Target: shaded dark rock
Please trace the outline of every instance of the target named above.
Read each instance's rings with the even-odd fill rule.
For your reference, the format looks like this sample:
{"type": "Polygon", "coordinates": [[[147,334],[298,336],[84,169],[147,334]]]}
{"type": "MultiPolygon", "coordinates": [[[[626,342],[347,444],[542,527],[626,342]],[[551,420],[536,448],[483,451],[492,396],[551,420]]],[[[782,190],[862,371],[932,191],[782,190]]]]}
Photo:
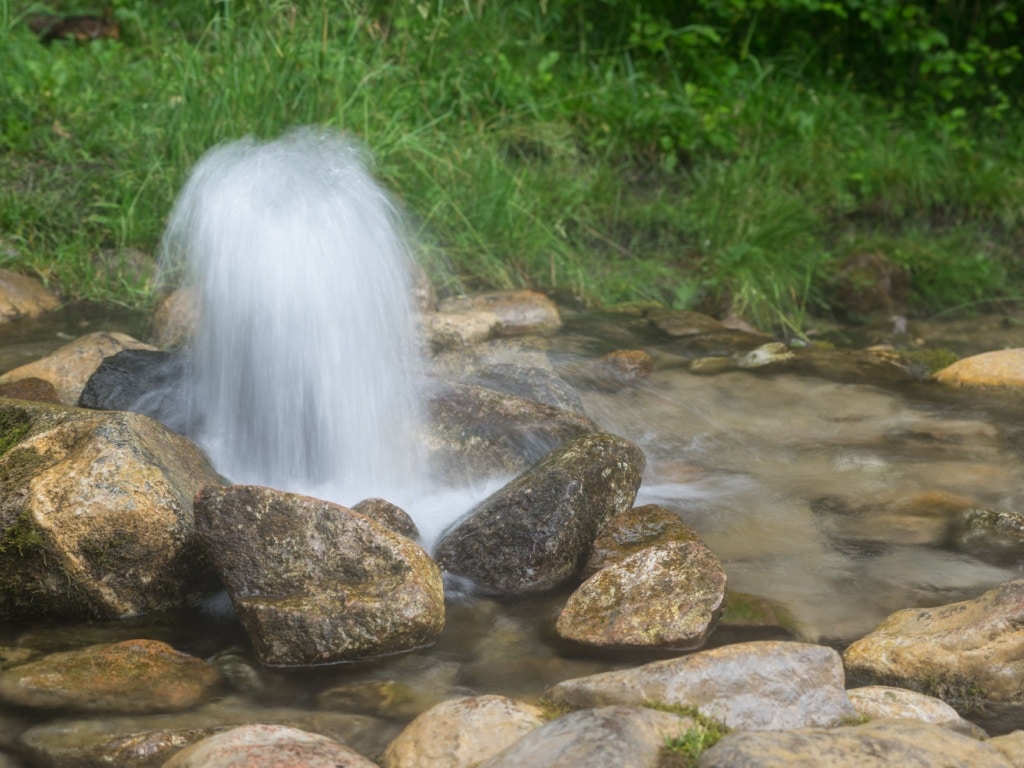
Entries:
{"type": "Polygon", "coordinates": [[[612,516],[630,507],[638,490],[645,461],[642,451],[629,441],[601,432],[578,437],[552,452],[540,462],[481,503],[443,535],[436,548],[438,561],[449,572],[470,578],[484,590],[496,593],[523,593],[547,590],[579,574],[598,531],[612,516]]]}
{"type": "Polygon", "coordinates": [[[127,349],[104,359],[87,381],[78,400],[81,407],[102,410],[129,410],[144,414],[164,423],[171,423],[181,419],[182,408],[180,390],[184,376],[186,362],[183,355],[156,350],[138,349],[127,349]]]}
{"type": "Polygon", "coordinates": [[[1024,515],[1012,511],[978,508],[970,508],[962,511],[950,519],[946,545],[958,551],[965,552],[988,562],[1004,566],[1009,566],[1024,563],[1024,515]]]}
{"type": "Polygon", "coordinates": [[[75,339],[47,356],[7,372],[0,376],[0,384],[28,378],[39,378],[54,384],[63,405],[77,406],[86,383],[105,358],[127,349],[152,349],[152,347],[124,333],[99,331],[75,339]]]}
{"type": "Polygon", "coordinates": [[[566,441],[597,430],[597,426],[583,415],[471,384],[461,384],[436,391],[427,403],[431,418],[427,443],[435,473],[454,482],[492,476],[518,474],[566,441]]]}
{"type": "Polygon", "coordinates": [[[307,665],[365,658],[405,651],[434,642],[444,625],[443,590],[439,568],[416,543],[363,515],[325,501],[255,486],[208,487],[195,497],[196,526],[204,546],[226,586],[236,612],[262,663],[273,666],[307,665]]]}

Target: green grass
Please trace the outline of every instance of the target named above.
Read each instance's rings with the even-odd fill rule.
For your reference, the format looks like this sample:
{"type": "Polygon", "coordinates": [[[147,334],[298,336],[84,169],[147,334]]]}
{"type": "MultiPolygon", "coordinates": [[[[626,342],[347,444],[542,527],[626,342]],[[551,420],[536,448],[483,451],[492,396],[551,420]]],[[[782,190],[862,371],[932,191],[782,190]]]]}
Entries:
{"type": "MultiPolygon", "coordinates": [[[[651,300],[670,306],[741,315],[763,328],[799,334],[809,314],[829,312],[829,280],[844,257],[876,251],[913,276],[908,311],[932,313],[1014,298],[1012,286],[1024,276],[1017,255],[1024,230],[1024,130],[1019,119],[973,125],[927,114],[912,115],[837,78],[803,71],[792,56],[729,58],[701,29],[650,27],[610,41],[580,33],[574,3],[490,3],[230,2],[115,0],[122,40],[41,45],[25,21],[47,5],[0,0],[0,265],[36,274],[69,297],[143,306],[153,288],[146,271],[119,266],[129,249],[155,253],[167,215],[191,165],[212,145],[249,135],[272,138],[293,125],[319,124],[352,133],[369,148],[377,177],[406,205],[428,274],[444,292],[529,286],[592,305],[651,300]]],[[[78,0],[67,0],[60,12],[99,10],[78,0]]]]}

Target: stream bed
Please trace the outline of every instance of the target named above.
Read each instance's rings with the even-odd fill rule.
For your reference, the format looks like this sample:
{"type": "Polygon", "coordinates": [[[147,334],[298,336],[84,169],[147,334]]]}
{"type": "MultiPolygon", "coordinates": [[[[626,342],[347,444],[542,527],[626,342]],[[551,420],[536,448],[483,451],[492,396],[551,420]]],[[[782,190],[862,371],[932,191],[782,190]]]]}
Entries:
{"type": "MultiPolygon", "coordinates": [[[[649,459],[637,503],[657,503],[678,513],[724,563],[731,591],[763,598],[776,609],[777,621],[722,624],[712,635],[706,648],[753,639],[799,639],[843,648],[897,609],[957,602],[1022,575],[1024,560],[1012,552],[958,543],[946,510],[971,508],[1024,512],[1024,396],[945,390],[925,380],[898,385],[766,371],[729,370],[711,375],[691,372],[692,353],[681,342],[659,336],[627,316],[567,315],[566,329],[550,341],[550,355],[564,359],[622,348],[645,349],[655,360],[654,372],[640,384],[615,392],[583,392],[586,413],[605,429],[639,443],[649,459]]],[[[231,706],[349,712],[377,717],[379,745],[419,712],[450,696],[489,693],[535,699],[560,680],[647,661],[669,654],[595,652],[559,641],[553,625],[568,591],[524,599],[497,601],[454,592],[448,603],[446,629],[433,647],[374,662],[299,670],[261,669],[250,656],[245,637],[224,596],[212,599],[201,611],[112,622],[0,624],[0,646],[57,651],[93,643],[143,637],[158,639],[218,664],[229,680],[231,706]]],[[[47,319],[0,328],[0,373],[51,351],[75,335],[96,330],[121,330],[143,338],[146,319],[132,313],[70,310],[47,319]]],[[[964,355],[1009,346],[1024,346],[1024,330],[1013,321],[981,319],[911,329],[929,342],[964,355]]],[[[24,729],[63,715],[0,714],[0,749],[14,742],[24,729]]]]}

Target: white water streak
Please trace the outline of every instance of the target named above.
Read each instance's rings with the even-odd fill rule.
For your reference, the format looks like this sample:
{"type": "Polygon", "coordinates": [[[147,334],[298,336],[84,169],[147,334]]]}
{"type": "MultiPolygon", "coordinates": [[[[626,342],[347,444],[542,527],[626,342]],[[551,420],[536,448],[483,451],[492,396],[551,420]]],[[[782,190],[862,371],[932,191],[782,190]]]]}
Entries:
{"type": "Polygon", "coordinates": [[[396,206],[367,170],[359,148],[336,135],[303,128],[266,144],[247,139],[214,148],[198,162],[173,211],[164,242],[164,268],[184,268],[199,292],[200,324],[191,352],[186,400],[191,430],[221,473],[235,482],[254,483],[315,495],[350,504],[366,496],[403,497],[423,473],[417,448],[420,433],[419,370],[410,273],[410,250],[396,206]]]}

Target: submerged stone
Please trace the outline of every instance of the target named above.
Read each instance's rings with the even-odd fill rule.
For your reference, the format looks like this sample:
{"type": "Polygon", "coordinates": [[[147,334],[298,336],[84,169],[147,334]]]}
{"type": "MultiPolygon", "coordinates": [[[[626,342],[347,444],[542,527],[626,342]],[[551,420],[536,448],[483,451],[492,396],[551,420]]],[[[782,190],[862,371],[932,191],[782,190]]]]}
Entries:
{"type": "Polygon", "coordinates": [[[97,645],[71,651],[50,654],[0,672],[0,700],[10,705],[32,708],[61,709],[94,712],[123,712],[142,713],[176,711],[190,708],[210,698],[221,680],[216,668],[199,659],[180,652],[161,642],[149,640],[131,640],[118,643],[97,645]]]}
{"type": "Polygon", "coordinates": [[[309,497],[253,486],[205,488],[195,499],[196,525],[204,546],[226,586],[236,612],[261,662],[273,666],[309,665],[373,657],[410,650],[433,642],[444,626],[444,601],[440,570],[415,542],[350,509],[309,497]]]}
{"type": "Polygon", "coordinates": [[[593,433],[568,442],[474,508],[443,535],[436,548],[437,560],[446,571],[469,578],[488,593],[510,594],[536,592],[553,588],[579,573],[598,531],[612,516],[630,507],[638,490],[645,459],[641,449],[625,439],[602,433],[593,433]]]}

